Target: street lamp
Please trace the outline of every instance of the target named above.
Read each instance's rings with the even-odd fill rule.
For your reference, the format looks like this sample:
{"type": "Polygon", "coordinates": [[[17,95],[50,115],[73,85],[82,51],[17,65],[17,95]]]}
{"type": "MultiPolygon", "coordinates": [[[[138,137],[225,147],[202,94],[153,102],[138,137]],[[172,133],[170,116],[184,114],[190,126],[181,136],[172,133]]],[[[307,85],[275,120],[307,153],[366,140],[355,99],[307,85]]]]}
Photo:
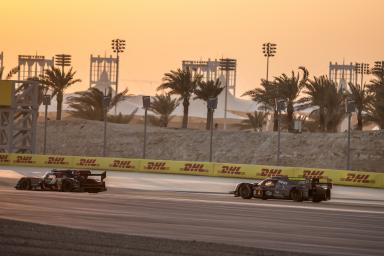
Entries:
{"type": "Polygon", "coordinates": [[[345,104],[345,110],[348,115],[348,130],[347,149],[347,170],[350,170],[350,141],[351,125],[351,121],[352,113],[355,112],[355,107],[356,109],[355,102],[355,101],[350,99],[346,99],[345,104]]]}
{"type": "Polygon", "coordinates": [[[104,136],[103,151],[103,155],[104,157],[106,156],[106,152],[107,134],[107,114],[111,99],[111,95],[110,92],[107,96],[106,91],[105,93],[102,100],[103,100],[102,105],[103,103],[104,119],[104,136]]]}
{"type": "Polygon", "coordinates": [[[124,52],[125,48],[125,40],[119,39],[113,39],[111,44],[113,52],[116,53],[116,57],[117,61],[116,66],[116,85],[115,89],[116,95],[118,92],[118,84],[119,66],[119,53],[120,53],[124,52]]]}
{"type": "Polygon", "coordinates": [[[142,97],[143,101],[143,108],[145,109],[144,126],[144,134],[143,151],[143,159],[147,158],[146,157],[146,148],[147,130],[147,112],[150,107],[150,96],[144,96],[142,97]]]}
{"type": "Polygon", "coordinates": [[[217,107],[218,102],[218,98],[216,97],[214,98],[210,98],[209,97],[207,106],[209,113],[210,111],[210,151],[209,162],[212,162],[213,146],[213,119],[214,111],[217,107]]]}
{"type": "Polygon", "coordinates": [[[51,95],[45,93],[43,97],[43,104],[45,107],[45,111],[44,128],[44,139],[43,154],[46,154],[46,150],[47,132],[47,119],[48,107],[51,103],[51,95]]]}
{"type": "Polygon", "coordinates": [[[286,107],[285,104],[285,100],[279,99],[281,100],[277,100],[276,105],[278,113],[278,137],[277,150],[277,154],[276,158],[277,164],[278,166],[280,163],[280,146],[281,128],[281,111],[284,111],[286,107]]]}
{"type": "Polygon", "coordinates": [[[267,42],[269,43],[264,43],[262,49],[263,49],[263,53],[266,58],[267,56],[267,67],[266,80],[268,84],[269,74],[269,58],[275,56],[276,52],[276,44],[267,42]]]}
{"type": "Polygon", "coordinates": [[[227,103],[228,93],[229,81],[230,77],[229,76],[229,72],[232,71],[236,70],[236,59],[232,59],[226,58],[224,59],[220,59],[219,64],[219,69],[226,72],[225,94],[224,113],[224,124],[223,129],[226,130],[227,112],[227,103]]]}
{"type": "Polygon", "coordinates": [[[67,66],[71,66],[71,55],[65,54],[58,54],[56,55],[55,56],[55,64],[56,66],[60,66],[62,70],[62,73],[64,73],[64,67],[67,66]]]}
{"type": "Polygon", "coordinates": [[[364,74],[370,74],[369,64],[367,63],[356,63],[355,65],[356,79],[355,83],[357,84],[357,74],[361,74],[361,85],[363,88],[363,78],[364,74]]]}

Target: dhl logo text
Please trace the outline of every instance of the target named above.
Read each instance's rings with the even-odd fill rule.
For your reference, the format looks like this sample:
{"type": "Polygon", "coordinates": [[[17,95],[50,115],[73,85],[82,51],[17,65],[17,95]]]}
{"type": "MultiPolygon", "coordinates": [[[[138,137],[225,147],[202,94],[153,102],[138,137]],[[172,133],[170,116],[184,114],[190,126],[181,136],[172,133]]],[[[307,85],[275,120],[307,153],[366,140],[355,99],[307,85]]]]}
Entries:
{"type": "Polygon", "coordinates": [[[8,155],[0,155],[0,163],[6,163],[10,162],[9,157],[8,159],[8,155]]]}
{"type": "Polygon", "coordinates": [[[63,165],[67,165],[68,163],[69,162],[65,162],[65,158],[63,157],[48,157],[48,162],[47,160],[46,164],[63,165]]]}
{"type": "Polygon", "coordinates": [[[151,170],[167,170],[170,168],[168,167],[167,167],[165,162],[148,162],[147,165],[144,166],[144,169],[151,170]]]}
{"type": "Polygon", "coordinates": [[[263,168],[259,174],[260,176],[267,177],[271,177],[281,175],[282,170],[280,169],[271,169],[263,168]]]}
{"type": "Polygon", "coordinates": [[[347,177],[340,180],[349,182],[358,183],[369,183],[373,182],[374,184],[374,181],[370,181],[369,179],[370,175],[359,174],[349,173],[348,172],[347,177]]]}
{"type": "Polygon", "coordinates": [[[206,169],[204,169],[204,165],[202,164],[190,163],[186,163],[182,169],[182,171],[193,172],[208,172],[208,170],[206,169]]]}
{"type": "Polygon", "coordinates": [[[96,163],[96,159],[80,159],[79,164],[77,164],[81,166],[85,166],[94,167],[99,165],[96,163]]]}
{"type": "Polygon", "coordinates": [[[135,168],[135,166],[131,164],[133,163],[131,161],[123,160],[113,160],[112,165],[111,163],[110,167],[119,168],[123,168],[128,169],[135,168]]]}
{"type": "Polygon", "coordinates": [[[241,168],[240,166],[222,166],[221,170],[218,172],[224,174],[241,175],[244,175],[244,172],[240,172],[241,168]]]}
{"type": "Polygon", "coordinates": [[[32,161],[32,156],[17,156],[15,161],[13,162],[18,163],[23,163],[32,164],[36,162],[34,161],[32,161]]]}
{"type": "Polygon", "coordinates": [[[308,170],[304,170],[303,173],[303,177],[308,178],[324,178],[327,176],[324,176],[324,171],[308,170]]]}

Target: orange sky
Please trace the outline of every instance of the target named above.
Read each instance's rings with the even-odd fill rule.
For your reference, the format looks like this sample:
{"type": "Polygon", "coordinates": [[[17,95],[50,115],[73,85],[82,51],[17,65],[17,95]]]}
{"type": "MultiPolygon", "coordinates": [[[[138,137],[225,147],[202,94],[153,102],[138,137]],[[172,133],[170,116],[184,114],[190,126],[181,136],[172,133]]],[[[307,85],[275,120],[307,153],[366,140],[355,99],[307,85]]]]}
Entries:
{"type": "Polygon", "coordinates": [[[89,84],[89,54],[110,54],[110,39],[119,38],[125,39],[127,43],[127,51],[121,55],[120,88],[128,87],[133,94],[154,94],[164,72],[180,67],[183,59],[203,60],[210,58],[230,57],[238,59],[238,95],[259,85],[260,78],[265,78],[266,61],[262,54],[261,45],[268,40],[277,44],[277,54],[271,61],[270,74],[274,76],[291,70],[303,65],[309,69],[311,75],[328,74],[329,61],[347,62],[364,61],[372,64],[376,60],[384,60],[384,48],[383,17],[384,1],[380,0],[203,0],[65,0],[20,0],[16,1],[2,0],[0,21],[0,49],[5,55],[5,65],[7,69],[16,65],[18,54],[38,54],[50,57],[58,53],[68,53],[73,55],[73,65],[83,82],[68,91],[85,90],[89,84]]]}

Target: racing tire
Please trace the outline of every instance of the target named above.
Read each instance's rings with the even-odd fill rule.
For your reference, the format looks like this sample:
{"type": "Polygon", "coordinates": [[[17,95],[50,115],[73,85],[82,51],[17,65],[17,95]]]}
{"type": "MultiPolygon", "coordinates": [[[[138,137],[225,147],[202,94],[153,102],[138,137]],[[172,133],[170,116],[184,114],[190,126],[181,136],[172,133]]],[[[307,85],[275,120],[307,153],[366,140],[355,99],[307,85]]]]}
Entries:
{"type": "Polygon", "coordinates": [[[261,199],[263,200],[267,200],[268,198],[268,197],[265,192],[265,191],[262,190],[261,193],[261,199]]]}
{"type": "Polygon", "coordinates": [[[323,191],[317,191],[313,194],[312,198],[312,202],[314,203],[318,203],[324,200],[325,197],[326,199],[326,193],[323,191]]]}
{"type": "Polygon", "coordinates": [[[61,187],[62,192],[72,192],[73,188],[73,185],[71,181],[69,180],[63,180],[62,183],[62,189],[61,187]]]}
{"type": "Polygon", "coordinates": [[[251,199],[253,197],[253,193],[252,189],[251,184],[246,183],[239,185],[239,189],[238,191],[240,196],[244,199],[251,199]]]}
{"type": "Polygon", "coordinates": [[[20,190],[31,190],[31,180],[27,178],[23,178],[20,182],[19,186],[20,190]]]}
{"type": "Polygon", "coordinates": [[[292,200],[296,202],[301,202],[305,199],[304,198],[302,191],[297,189],[293,189],[290,194],[292,200]]]}

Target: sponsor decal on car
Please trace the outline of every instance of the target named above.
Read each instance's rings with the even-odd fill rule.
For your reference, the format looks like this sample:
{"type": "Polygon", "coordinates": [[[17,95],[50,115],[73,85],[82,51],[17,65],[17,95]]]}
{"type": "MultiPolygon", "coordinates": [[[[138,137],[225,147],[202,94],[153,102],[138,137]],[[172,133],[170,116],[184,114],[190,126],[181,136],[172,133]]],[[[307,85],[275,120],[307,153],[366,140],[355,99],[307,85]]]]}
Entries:
{"type": "Polygon", "coordinates": [[[200,172],[208,173],[209,171],[208,169],[204,168],[204,164],[196,163],[185,163],[184,167],[180,169],[181,171],[188,172],[197,172],[202,173],[200,172]]]}
{"type": "Polygon", "coordinates": [[[0,163],[1,163],[5,164],[3,163],[9,163],[10,161],[9,156],[7,155],[0,155],[0,163]]]}
{"type": "Polygon", "coordinates": [[[65,161],[65,157],[48,157],[48,161],[45,161],[45,164],[52,165],[67,165],[70,163],[67,161],[65,161]]]}
{"type": "Polygon", "coordinates": [[[148,162],[145,166],[144,164],[144,169],[147,170],[169,170],[169,168],[166,164],[166,162],[148,162]]]}
{"type": "Polygon", "coordinates": [[[355,183],[375,183],[375,180],[371,180],[369,179],[370,175],[364,174],[347,173],[346,177],[341,178],[341,181],[343,181],[355,183]]]}
{"type": "Polygon", "coordinates": [[[223,165],[219,171],[218,172],[219,174],[223,174],[238,175],[246,175],[244,174],[246,173],[241,171],[241,166],[235,166],[227,165],[223,165]]]}
{"type": "Polygon", "coordinates": [[[277,176],[281,175],[282,171],[281,169],[276,169],[262,168],[261,172],[256,174],[258,175],[256,176],[270,177],[277,176]]]}
{"type": "Polygon", "coordinates": [[[132,162],[133,161],[127,160],[113,160],[113,161],[109,166],[109,167],[116,168],[130,169],[134,169],[135,167],[132,162]]]}

